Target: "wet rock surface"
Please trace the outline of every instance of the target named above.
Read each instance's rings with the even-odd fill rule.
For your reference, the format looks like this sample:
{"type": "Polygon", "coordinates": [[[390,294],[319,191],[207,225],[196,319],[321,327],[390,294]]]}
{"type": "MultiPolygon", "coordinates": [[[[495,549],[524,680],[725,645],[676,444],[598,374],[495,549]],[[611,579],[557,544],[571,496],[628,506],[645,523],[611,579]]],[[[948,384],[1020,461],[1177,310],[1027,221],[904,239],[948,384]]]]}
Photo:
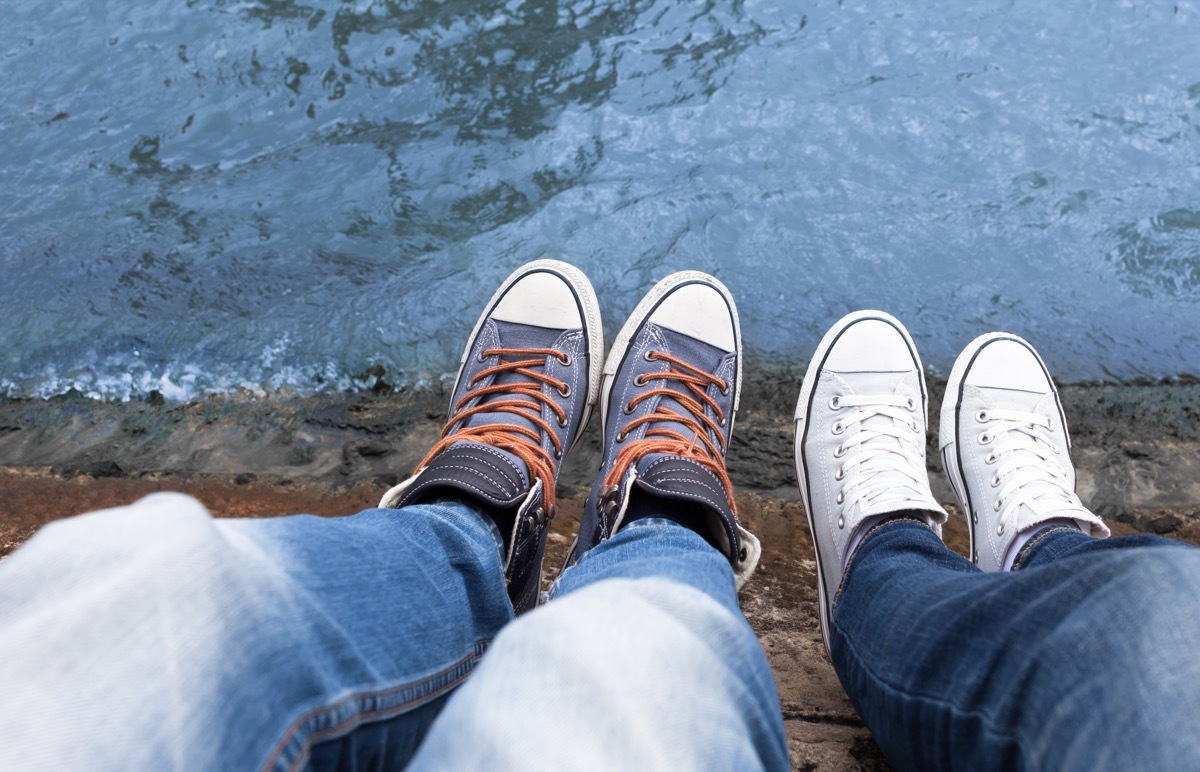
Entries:
{"type": "MultiPolygon", "coordinates": [[[[45,523],[64,516],[126,503],[158,490],[180,490],[196,496],[220,517],[261,517],[296,512],[336,516],[373,506],[387,487],[408,474],[440,432],[447,394],[426,393],[312,398],[225,397],[184,404],[139,402],[110,405],[70,396],[47,401],[0,401],[0,556],[7,555],[45,523]]],[[[798,373],[748,373],[729,462],[742,517],[765,544],[760,569],[741,597],[744,611],[759,636],[777,678],[794,769],[887,769],[887,764],[841,688],[820,642],[813,552],[792,464],[792,414],[800,380],[798,373]]],[[[1081,497],[1108,518],[1115,534],[1143,531],[1200,544],[1200,433],[1195,420],[1200,407],[1200,385],[1174,382],[1156,384],[1067,386],[1061,391],[1074,442],[1081,497]]],[[[547,547],[547,580],[553,579],[572,539],[600,452],[598,426],[593,425],[564,466],[560,488],[560,507],[547,547]]],[[[946,504],[954,500],[941,472],[935,433],[928,446],[934,494],[946,504]]],[[[968,537],[962,519],[954,512],[945,533],[947,545],[965,555],[968,537]]],[[[931,382],[933,430],[943,385],[931,382]]]]}

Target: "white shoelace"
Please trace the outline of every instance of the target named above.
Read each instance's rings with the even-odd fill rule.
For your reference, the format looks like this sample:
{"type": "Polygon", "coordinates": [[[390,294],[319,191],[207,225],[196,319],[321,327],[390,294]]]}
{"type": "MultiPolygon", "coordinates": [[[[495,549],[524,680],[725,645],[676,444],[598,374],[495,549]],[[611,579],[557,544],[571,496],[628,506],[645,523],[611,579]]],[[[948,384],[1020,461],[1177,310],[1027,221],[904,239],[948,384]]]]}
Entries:
{"type": "MultiPolygon", "coordinates": [[[[1000,513],[996,533],[1002,535],[1011,528],[1016,532],[1050,517],[1072,517],[1094,520],[1072,489],[1067,471],[1062,464],[1061,455],[1063,450],[1052,435],[1054,421],[1046,416],[1015,410],[979,410],[975,420],[987,426],[977,437],[982,445],[997,443],[985,460],[986,464],[998,465],[991,481],[992,487],[998,489],[995,499],[989,504],[1000,513]],[[1022,505],[1036,516],[1028,523],[1020,523],[1022,505]]],[[[988,502],[980,502],[979,506],[987,506],[988,502]]]]}
{"type": "Polygon", "coordinates": [[[837,503],[844,506],[838,522],[839,529],[845,527],[845,512],[862,512],[870,508],[873,514],[911,507],[914,499],[924,501],[928,496],[928,480],[924,462],[925,453],[924,440],[916,416],[917,406],[914,399],[887,395],[855,395],[832,398],[830,406],[836,408],[859,408],[855,413],[838,419],[832,427],[835,434],[840,434],[857,423],[860,429],[835,449],[834,456],[840,458],[856,445],[861,449],[837,470],[835,480],[850,480],[837,496],[837,503]]]}

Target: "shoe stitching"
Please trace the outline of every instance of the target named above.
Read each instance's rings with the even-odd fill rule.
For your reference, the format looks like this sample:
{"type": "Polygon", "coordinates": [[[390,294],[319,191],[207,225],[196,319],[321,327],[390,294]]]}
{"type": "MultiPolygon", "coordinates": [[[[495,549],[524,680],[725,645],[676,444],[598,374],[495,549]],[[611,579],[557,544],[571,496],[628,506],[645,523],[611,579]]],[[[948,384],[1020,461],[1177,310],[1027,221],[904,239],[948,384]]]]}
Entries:
{"type": "MultiPolygon", "coordinates": [[[[491,455],[507,464],[509,468],[513,470],[520,480],[521,475],[521,468],[514,463],[509,457],[497,450],[489,446],[482,445],[478,445],[477,448],[482,451],[491,455]]],[[[459,452],[465,455],[470,455],[470,451],[461,448],[459,452]]],[[[497,471],[503,473],[502,469],[493,466],[497,471]]]]}
{"type": "MultiPolygon", "coordinates": [[[[723,509],[716,498],[711,498],[705,494],[692,491],[676,491],[682,494],[692,496],[708,504],[720,513],[723,509]]],[[[712,488],[691,478],[664,478],[659,482],[681,482],[686,484],[690,487],[697,484],[704,485],[710,489],[712,488]]]]}
{"type": "MultiPolygon", "coordinates": [[[[407,493],[406,498],[410,498],[418,492],[438,483],[456,483],[463,484],[487,498],[495,498],[495,494],[485,490],[457,477],[437,475],[424,479],[407,493]]],[[[475,474],[492,483],[496,483],[496,487],[501,488],[501,492],[511,498],[520,494],[519,490],[511,491],[497,483],[495,479],[488,476],[481,471],[472,467],[457,465],[444,465],[438,469],[456,469],[475,474]]]]}

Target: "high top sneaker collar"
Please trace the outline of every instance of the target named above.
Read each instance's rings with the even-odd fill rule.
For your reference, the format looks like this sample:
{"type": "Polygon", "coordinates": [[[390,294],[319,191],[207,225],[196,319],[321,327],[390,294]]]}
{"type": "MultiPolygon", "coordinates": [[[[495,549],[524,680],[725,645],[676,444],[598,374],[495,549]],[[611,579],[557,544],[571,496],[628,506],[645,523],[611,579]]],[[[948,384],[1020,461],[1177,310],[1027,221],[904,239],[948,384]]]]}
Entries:
{"type": "Polygon", "coordinates": [[[601,399],[604,424],[604,458],[597,483],[585,504],[580,534],[567,559],[570,566],[588,549],[613,536],[623,525],[634,489],[653,496],[696,504],[696,528],[731,560],[739,587],[754,570],[760,551],[757,539],[739,525],[725,461],[740,389],[740,336],[735,307],[727,289],[713,278],[699,272],[684,272],[665,278],[641,301],[620,333],[605,365],[601,399]]]}
{"type": "Polygon", "coordinates": [[[533,607],[537,601],[546,536],[555,511],[555,488],[561,459],[579,438],[598,393],[602,339],[598,307],[591,285],[582,273],[566,263],[544,260],[525,265],[506,280],[483,313],[466,346],[441,439],[430,450],[411,477],[385,493],[380,507],[401,507],[442,496],[470,498],[495,521],[505,539],[505,575],[515,610],[519,613],[533,607]]]}

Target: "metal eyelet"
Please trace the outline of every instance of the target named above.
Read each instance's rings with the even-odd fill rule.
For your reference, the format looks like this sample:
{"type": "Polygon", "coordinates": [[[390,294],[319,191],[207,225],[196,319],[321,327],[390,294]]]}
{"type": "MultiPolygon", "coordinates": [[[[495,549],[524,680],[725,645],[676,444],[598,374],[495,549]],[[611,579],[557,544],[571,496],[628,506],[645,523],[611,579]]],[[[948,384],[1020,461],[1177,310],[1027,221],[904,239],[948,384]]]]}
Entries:
{"type": "Polygon", "coordinates": [[[846,451],[846,447],[839,445],[834,450],[833,454],[835,458],[840,458],[845,455],[846,451]]]}
{"type": "Polygon", "coordinates": [[[910,423],[911,428],[914,432],[918,432],[919,428],[917,421],[915,419],[910,423]]]}
{"type": "Polygon", "coordinates": [[[637,375],[634,380],[634,385],[640,387],[645,386],[647,382],[646,378],[642,375],[637,375]]]}
{"type": "Polygon", "coordinates": [[[834,435],[841,435],[845,430],[845,426],[839,421],[832,424],[831,430],[834,435]]]}
{"type": "Polygon", "coordinates": [[[545,522],[545,512],[542,507],[538,507],[533,513],[533,519],[536,524],[540,526],[545,522]]]}
{"type": "Polygon", "coordinates": [[[558,391],[561,396],[565,398],[571,396],[571,389],[569,384],[564,384],[562,387],[558,388],[558,391]]]}
{"type": "Polygon", "coordinates": [[[657,359],[656,352],[651,350],[647,350],[644,354],[644,359],[647,361],[656,361],[657,359]]]}
{"type": "Polygon", "coordinates": [[[748,556],[748,549],[744,546],[739,549],[739,561],[745,561],[748,556]]]}
{"type": "Polygon", "coordinates": [[[1004,528],[1003,524],[999,524],[997,528],[996,533],[998,536],[1002,536],[1004,532],[1004,528]]]}
{"type": "Polygon", "coordinates": [[[976,420],[981,423],[988,421],[987,412],[984,410],[979,410],[976,414],[976,420]]]}
{"type": "Polygon", "coordinates": [[[563,417],[559,418],[557,422],[560,428],[565,428],[569,425],[569,421],[564,411],[563,417]]]}
{"type": "Polygon", "coordinates": [[[915,411],[916,407],[916,401],[911,397],[907,397],[907,403],[906,407],[910,412],[915,411]]]}
{"type": "Polygon", "coordinates": [[[718,423],[719,426],[723,428],[726,427],[727,423],[727,417],[723,415],[720,419],[718,423]]]}
{"type": "Polygon", "coordinates": [[[839,491],[837,495],[835,500],[837,504],[842,504],[845,498],[843,491],[839,491]]]}
{"type": "Polygon", "coordinates": [[[997,498],[994,503],[994,510],[998,511],[1002,508],[1003,502],[1003,498],[997,498]]]}
{"type": "Polygon", "coordinates": [[[1054,429],[1054,423],[1053,418],[1048,418],[1048,430],[1053,431],[1054,429]]]}
{"type": "Polygon", "coordinates": [[[835,480],[840,481],[845,477],[845,467],[839,467],[835,474],[835,480]]]}
{"type": "Polygon", "coordinates": [[[1061,449],[1057,444],[1053,444],[1052,447],[1054,453],[1057,454],[1061,454],[1061,449]]]}
{"type": "Polygon", "coordinates": [[[561,459],[563,454],[561,448],[556,448],[553,454],[556,460],[557,459],[561,459]]]}
{"type": "Polygon", "coordinates": [[[840,395],[836,395],[831,397],[828,404],[830,409],[835,410],[839,410],[841,407],[841,399],[840,395]]]}
{"type": "Polygon", "coordinates": [[[622,431],[617,434],[615,438],[615,442],[619,443],[623,442],[627,436],[627,432],[622,431]]]}
{"type": "Polygon", "coordinates": [[[485,362],[489,358],[486,354],[486,350],[484,350],[479,353],[478,360],[480,362],[485,362]]]}
{"type": "Polygon", "coordinates": [[[998,473],[993,476],[991,483],[991,487],[997,487],[1000,483],[1000,479],[998,473]]]}
{"type": "Polygon", "coordinates": [[[992,437],[989,433],[985,431],[979,435],[978,439],[979,443],[984,445],[988,444],[992,441],[992,437]]]}
{"type": "Polygon", "coordinates": [[[845,517],[841,515],[839,516],[838,525],[839,529],[845,528],[844,527],[845,523],[844,518],[845,517]]]}
{"type": "Polygon", "coordinates": [[[984,460],[985,464],[991,465],[995,463],[997,459],[994,453],[990,453],[984,460]]]}
{"type": "Polygon", "coordinates": [[[972,521],[975,525],[979,523],[979,517],[978,512],[973,512],[972,515],[972,521]]]}
{"type": "Polygon", "coordinates": [[[629,415],[633,413],[636,409],[636,405],[631,401],[623,405],[622,411],[625,415],[629,415]]]}
{"type": "Polygon", "coordinates": [[[727,396],[730,392],[730,387],[727,382],[722,384],[720,388],[720,392],[723,396],[727,396]]]}
{"type": "Polygon", "coordinates": [[[562,354],[559,358],[561,365],[566,366],[570,366],[572,362],[572,357],[567,354],[562,354]]]}

